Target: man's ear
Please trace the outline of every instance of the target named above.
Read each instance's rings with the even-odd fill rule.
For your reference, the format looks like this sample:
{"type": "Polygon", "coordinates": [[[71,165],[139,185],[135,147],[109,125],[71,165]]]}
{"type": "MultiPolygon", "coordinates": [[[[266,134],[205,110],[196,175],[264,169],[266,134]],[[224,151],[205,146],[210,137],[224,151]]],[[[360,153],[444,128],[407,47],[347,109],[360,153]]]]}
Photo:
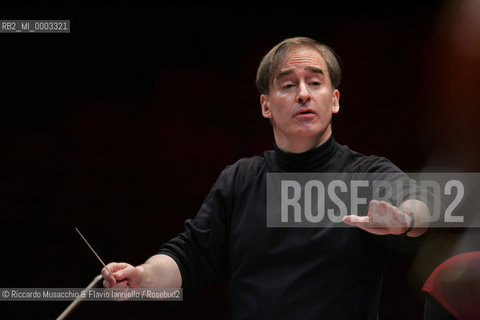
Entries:
{"type": "Polygon", "coordinates": [[[269,104],[269,99],[268,95],[264,94],[261,94],[260,96],[260,100],[262,112],[263,117],[266,118],[272,118],[271,111],[269,104]]]}
{"type": "Polygon", "coordinates": [[[333,94],[332,113],[334,113],[335,114],[339,112],[340,108],[339,100],[340,96],[340,94],[338,90],[336,89],[335,88],[333,94]]]}

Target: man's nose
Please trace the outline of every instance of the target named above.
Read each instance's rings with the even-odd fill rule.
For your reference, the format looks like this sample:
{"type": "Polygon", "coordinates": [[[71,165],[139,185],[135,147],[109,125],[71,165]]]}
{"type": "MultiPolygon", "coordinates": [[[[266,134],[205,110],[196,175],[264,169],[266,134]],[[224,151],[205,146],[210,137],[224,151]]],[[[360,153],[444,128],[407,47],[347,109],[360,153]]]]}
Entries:
{"type": "Polygon", "coordinates": [[[296,99],[297,103],[304,104],[308,101],[310,100],[310,93],[306,84],[304,83],[300,83],[298,87],[298,90],[296,99]]]}

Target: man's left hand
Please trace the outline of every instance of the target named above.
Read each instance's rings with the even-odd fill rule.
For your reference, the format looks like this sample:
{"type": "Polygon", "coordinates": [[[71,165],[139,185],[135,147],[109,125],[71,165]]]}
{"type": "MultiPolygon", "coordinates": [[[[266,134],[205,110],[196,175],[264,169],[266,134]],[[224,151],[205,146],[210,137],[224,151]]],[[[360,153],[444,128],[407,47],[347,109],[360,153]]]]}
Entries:
{"type": "Polygon", "coordinates": [[[358,227],[372,234],[381,235],[393,234],[398,235],[405,233],[409,228],[411,220],[410,216],[396,207],[384,201],[370,200],[368,214],[367,216],[348,215],[343,218],[343,222],[350,225],[358,227]]]}

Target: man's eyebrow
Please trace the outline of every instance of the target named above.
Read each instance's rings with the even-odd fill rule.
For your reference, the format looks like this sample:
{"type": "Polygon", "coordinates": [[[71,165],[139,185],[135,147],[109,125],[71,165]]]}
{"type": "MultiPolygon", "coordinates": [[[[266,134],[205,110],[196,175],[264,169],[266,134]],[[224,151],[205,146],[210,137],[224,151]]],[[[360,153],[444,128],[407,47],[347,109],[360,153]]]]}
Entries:
{"type": "Polygon", "coordinates": [[[323,75],[324,73],[324,72],[321,68],[315,67],[306,67],[306,70],[310,72],[317,73],[319,73],[323,75]]]}
{"type": "MultiPolygon", "coordinates": [[[[289,69],[279,72],[275,78],[277,80],[292,73],[293,73],[293,69],[289,69]]],[[[324,75],[324,71],[320,68],[316,67],[306,67],[305,70],[306,70],[313,73],[318,73],[322,75],[324,75]]]]}
{"type": "Polygon", "coordinates": [[[279,72],[275,78],[277,80],[283,77],[292,73],[293,73],[293,69],[289,69],[279,72]]]}

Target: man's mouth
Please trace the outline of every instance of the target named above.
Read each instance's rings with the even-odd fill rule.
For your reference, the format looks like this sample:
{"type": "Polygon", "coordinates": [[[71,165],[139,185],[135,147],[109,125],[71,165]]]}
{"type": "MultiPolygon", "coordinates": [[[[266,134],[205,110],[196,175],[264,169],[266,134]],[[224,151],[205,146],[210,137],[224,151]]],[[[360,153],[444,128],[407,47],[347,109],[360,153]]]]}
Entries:
{"type": "Polygon", "coordinates": [[[316,113],[312,110],[314,109],[308,108],[301,108],[294,113],[294,117],[301,116],[315,115],[316,113]]]}

